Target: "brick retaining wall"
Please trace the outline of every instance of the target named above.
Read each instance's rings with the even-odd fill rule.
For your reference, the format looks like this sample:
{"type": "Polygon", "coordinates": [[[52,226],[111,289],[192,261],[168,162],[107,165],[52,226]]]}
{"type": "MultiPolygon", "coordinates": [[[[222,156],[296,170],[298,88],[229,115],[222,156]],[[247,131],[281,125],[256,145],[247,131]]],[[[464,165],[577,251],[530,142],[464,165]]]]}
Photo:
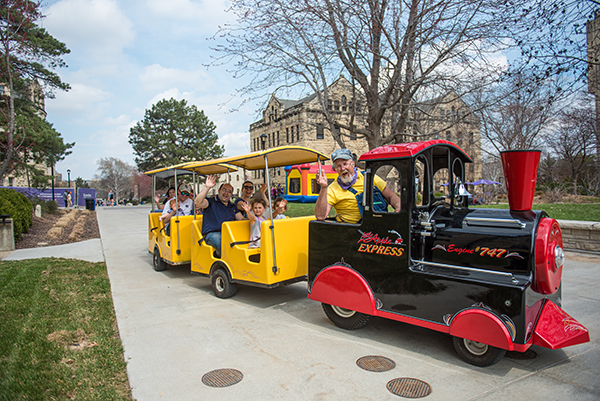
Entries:
{"type": "Polygon", "coordinates": [[[559,220],[562,232],[564,249],[569,250],[579,250],[591,252],[596,252],[600,253],[600,222],[573,221],[571,220],[559,220]]]}

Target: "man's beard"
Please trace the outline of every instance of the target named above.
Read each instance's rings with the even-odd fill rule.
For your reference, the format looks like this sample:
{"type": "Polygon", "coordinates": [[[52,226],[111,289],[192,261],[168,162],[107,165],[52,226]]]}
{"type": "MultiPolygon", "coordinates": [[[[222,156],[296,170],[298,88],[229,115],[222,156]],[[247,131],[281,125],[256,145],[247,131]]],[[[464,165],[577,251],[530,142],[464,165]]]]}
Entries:
{"type": "Polygon", "coordinates": [[[341,181],[345,184],[349,184],[353,179],[354,175],[353,174],[349,174],[346,177],[342,176],[339,177],[341,181]]]}

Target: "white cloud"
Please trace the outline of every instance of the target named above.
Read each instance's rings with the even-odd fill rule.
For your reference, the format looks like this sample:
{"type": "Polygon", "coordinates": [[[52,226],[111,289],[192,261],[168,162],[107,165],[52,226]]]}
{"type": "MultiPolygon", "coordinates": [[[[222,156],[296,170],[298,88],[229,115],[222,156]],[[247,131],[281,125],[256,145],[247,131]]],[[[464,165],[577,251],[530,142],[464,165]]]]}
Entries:
{"type": "Polygon", "coordinates": [[[164,99],[168,100],[172,98],[179,101],[185,99],[190,103],[189,99],[192,98],[192,94],[189,92],[180,92],[178,88],[170,88],[158,94],[153,97],[148,101],[146,109],[150,109],[153,105],[164,99]]]}
{"type": "Polygon", "coordinates": [[[196,88],[200,88],[206,85],[209,80],[208,74],[204,70],[187,71],[175,68],[165,68],[158,64],[154,64],[144,68],[140,76],[140,80],[144,88],[153,90],[168,87],[180,86],[196,88]]]}
{"type": "Polygon", "coordinates": [[[43,23],[44,27],[56,38],[66,43],[71,50],[78,53],[84,53],[95,61],[106,60],[119,56],[124,48],[132,44],[135,34],[131,21],[123,14],[116,0],[62,0],[43,10],[46,15],[43,23]]]}
{"type": "Polygon", "coordinates": [[[126,116],[121,116],[117,119],[107,119],[106,124],[103,129],[96,131],[90,138],[90,142],[101,151],[96,150],[97,154],[104,155],[101,157],[116,157],[133,165],[133,151],[131,146],[128,141],[130,130],[136,123],[126,116]]]}
{"type": "Polygon", "coordinates": [[[250,136],[248,132],[238,132],[236,133],[231,133],[223,135],[219,137],[218,143],[225,146],[225,156],[234,156],[244,154],[250,152],[250,136]]]}
{"type": "Polygon", "coordinates": [[[169,20],[174,24],[174,28],[182,30],[199,29],[205,31],[215,32],[218,25],[224,24],[233,15],[229,15],[225,12],[229,7],[229,1],[225,0],[206,0],[202,1],[180,0],[172,0],[168,1],[160,0],[148,0],[147,5],[150,12],[164,20],[169,20]],[[181,22],[187,23],[183,26],[181,22]],[[193,21],[195,24],[188,24],[193,21]]]}
{"type": "Polygon", "coordinates": [[[232,15],[225,12],[229,5],[229,0],[47,0],[42,12],[47,16],[40,24],[53,36],[64,43],[72,52],[64,57],[70,68],[57,70],[63,80],[73,87],[69,92],[56,92],[56,99],[46,99],[47,118],[62,135],[66,142],[76,142],[73,153],[57,164],[57,171],[64,171],[69,167],[78,177],[93,178],[98,158],[113,156],[133,164],[132,149],[128,142],[130,128],[143,117],[145,111],[162,99],[184,99],[201,110],[216,124],[220,143],[226,146],[226,155],[246,153],[250,150],[248,130],[252,112],[249,105],[236,113],[228,113],[228,106],[222,107],[230,98],[236,84],[223,67],[204,70],[203,65],[209,63],[211,54],[206,40],[232,15]]]}
{"type": "Polygon", "coordinates": [[[46,102],[46,108],[48,112],[64,115],[74,116],[79,115],[83,112],[88,112],[97,107],[97,104],[110,98],[111,94],[95,87],[84,84],[75,83],[71,85],[71,90],[67,92],[60,91],[56,93],[56,97],[52,101],[46,102]]]}
{"type": "Polygon", "coordinates": [[[127,126],[129,130],[132,126],[136,123],[132,121],[131,117],[127,115],[121,115],[116,118],[109,117],[105,119],[105,125],[118,127],[119,126],[127,126]]]}

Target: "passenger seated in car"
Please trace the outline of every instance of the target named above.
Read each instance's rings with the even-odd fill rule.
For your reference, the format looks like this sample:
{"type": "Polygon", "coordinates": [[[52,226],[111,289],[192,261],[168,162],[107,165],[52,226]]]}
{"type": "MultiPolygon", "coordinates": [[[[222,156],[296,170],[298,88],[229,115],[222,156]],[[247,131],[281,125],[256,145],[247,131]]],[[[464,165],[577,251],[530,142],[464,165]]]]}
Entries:
{"type": "Polygon", "coordinates": [[[273,219],[284,219],[288,217],[283,214],[287,211],[287,202],[288,201],[283,198],[279,197],[280,198],[275,199],[274,203],[273,212],[273,219]]]}
{"type": "MultiPolygon", "coordinates": [[[[253,197],[254,187],[252,181],[245,181],[242,187],[243,189],[242,196],[237,199],[233,202],[241,213],[247,220],[248,216],[244,208],[244,204],[250,204],[253,197]]],[[[265,193],[267,189],[267,184],[263,183],[259,189],[260,195],[265,201],[269,206],[269,201],[265,193]]]]}
{"type": "Polygon", "coordinates": [[[216,256],[221,258],[221,233],[222,223],[229,221],[244,220],[244,217],[230,200],[233,192],[233,187],[226,183],[221,185],[216,196],[207,198],[208,191],[216,185],[216,175],[211,175],[207,177],[205,187],[196,197],[195,201],[196,211],[202,211],[203,216],[202,229],[202,234],[205,242],[216,249],[216,256]]]}
{"type": "Polygon", "coordinates": [[[249,206],[246,202],[244,207],[250,221],[250,239],[249,248],[260,248],[261,228],[260,229],[261,223],[267,219],[264,215],[267,208],[266,202],[262,199],[254,199],[249,206]]]}
{"type": "Polygon", "coordinates": [[[193,212],[193,202],[190,198],[189,200],[190,188],[187,184],[183,183],[179,185],[177,199],[174,197],[165,203],[163,212],[160,219],[165,225],[165,234],[170,237],[170,221],[173,216],[178,216],[191,215],[193,212]]]}
{"type": "Polygon", "coordinates": [[[176,191],[174,187],[170,187],[165,195],[164,203],[161,206],[160,202],[160,198],[158,194],[155,197],[155,203],[157,208],[165,209],[165,205],[172,199],[176,196],[175,195],[176,191]]]}

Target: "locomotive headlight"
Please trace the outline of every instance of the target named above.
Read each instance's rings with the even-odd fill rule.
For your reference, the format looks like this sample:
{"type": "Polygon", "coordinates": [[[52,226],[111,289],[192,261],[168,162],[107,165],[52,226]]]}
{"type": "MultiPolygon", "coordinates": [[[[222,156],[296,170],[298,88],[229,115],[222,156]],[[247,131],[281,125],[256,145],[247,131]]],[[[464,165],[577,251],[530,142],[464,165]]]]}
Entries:
{"type": "Polygon", "coordinates": [[[555,248],[554,252],[555,266],[555,270],[557,270],[563,266],[565,261],[565,255],[563,250],[558,244],[555,248]]]}
{"type": "Polygon", "coordinates": [[[558,222],[554,219],[546,217],[540,219],[537,229],[535,245],[535,260],[534,281],[531,288],[538,293],[550,295],[556,293],[560,287],[563,267],[565,261],[565,257],[563,249],[562,234],[558,222]]]}

